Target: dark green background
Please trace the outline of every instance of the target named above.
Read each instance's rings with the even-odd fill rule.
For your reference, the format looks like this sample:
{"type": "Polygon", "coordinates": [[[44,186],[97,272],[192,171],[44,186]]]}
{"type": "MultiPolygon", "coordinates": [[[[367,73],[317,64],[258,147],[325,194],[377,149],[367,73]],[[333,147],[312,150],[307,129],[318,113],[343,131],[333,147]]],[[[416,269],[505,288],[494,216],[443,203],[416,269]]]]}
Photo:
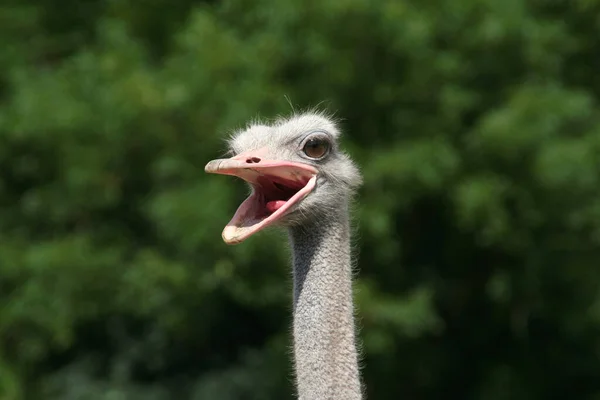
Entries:
{"type": "Polygon", "coordinates": [[[281,1],[95,0],[4,0],[0,10],[0,400],[48,399],[83,400],[243,399],[289,399],[293,394],[290,354],[291,282],[285,236],[276,231],[261,234],[234,248],[223,244],[220,232],[246,194],[246,186],[234,179],[203,174],[204,163],[225,151],[224,136],[250,119],[291,113],[287,97],[298,110],[319,104],[342,119],[345,147],[360,165],[366,180],[355,205],[356,247],[360,254],[356,296],[364,352],[364,374],[370,399],[600,399],[600,0],[527,1],[511,0],[398,1],[336,0],[281,1]]]}

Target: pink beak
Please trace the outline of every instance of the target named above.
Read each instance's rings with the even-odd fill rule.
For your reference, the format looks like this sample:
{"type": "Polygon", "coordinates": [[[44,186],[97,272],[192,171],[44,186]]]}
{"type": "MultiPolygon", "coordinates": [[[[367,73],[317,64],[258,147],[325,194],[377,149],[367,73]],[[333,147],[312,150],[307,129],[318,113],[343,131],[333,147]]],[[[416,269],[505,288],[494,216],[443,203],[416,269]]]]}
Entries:
{"type": "Polygon", "coordinates": [[[250,183],[253,187],[253,193],[241,204],[233,217],[223,231],[222,236],[224,241],[229,244],[238,244],[253,234],[278,221],[297,203],[309,194],[315,188],[317,171],[313,166],[297,162],[262,159],[263,151],[256,151],[251,153],[244,153],[228,159],[218,159],[208,162],[205,168],[206,173],[211,173],[236,176],[250,183]]]}

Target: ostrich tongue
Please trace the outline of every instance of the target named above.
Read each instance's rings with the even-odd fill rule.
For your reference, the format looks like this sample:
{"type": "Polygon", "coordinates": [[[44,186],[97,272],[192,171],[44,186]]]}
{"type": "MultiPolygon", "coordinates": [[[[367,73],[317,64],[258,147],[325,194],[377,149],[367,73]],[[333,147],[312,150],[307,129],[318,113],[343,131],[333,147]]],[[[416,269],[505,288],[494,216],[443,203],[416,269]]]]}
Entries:
{"type": "Polygon", "coordinates": [[[273,224],[289,213],[294,205],[298,203],[315,188],[317,170],[308,164],[285,161],[266,160],[257,162],[247,156],[243,157],[238,156],[230,159],[221,159],[210,161],[205,168],[205,172],[236,176],[248,182],[252,187],[252,193],[238,208],[233,217],[224,229],[222,235],[224,241],[228,244],[235,244],[240,243],[255,233],[273,224]]]}

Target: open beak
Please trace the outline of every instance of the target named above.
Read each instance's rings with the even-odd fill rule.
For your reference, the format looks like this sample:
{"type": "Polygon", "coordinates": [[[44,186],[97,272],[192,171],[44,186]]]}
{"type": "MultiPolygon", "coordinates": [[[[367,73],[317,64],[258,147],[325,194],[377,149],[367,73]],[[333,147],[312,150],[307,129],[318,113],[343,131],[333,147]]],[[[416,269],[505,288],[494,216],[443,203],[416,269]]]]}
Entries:
{"type": "Polygon", "coordinates": [[[253,189],[251,194],[239,207],[231,220],[224,229],[222,235],[224,241],[228,244],[238,244],[253,234],[278,221],[313,190],[316,184],[317,169],[307,164],[288,161],[266,160],[258,156],[258,154],[245,153],[228,159],[218,159],[210,161],[205,167],[206,173],[211,173],[236,176],[250,183],[253,189]]]}

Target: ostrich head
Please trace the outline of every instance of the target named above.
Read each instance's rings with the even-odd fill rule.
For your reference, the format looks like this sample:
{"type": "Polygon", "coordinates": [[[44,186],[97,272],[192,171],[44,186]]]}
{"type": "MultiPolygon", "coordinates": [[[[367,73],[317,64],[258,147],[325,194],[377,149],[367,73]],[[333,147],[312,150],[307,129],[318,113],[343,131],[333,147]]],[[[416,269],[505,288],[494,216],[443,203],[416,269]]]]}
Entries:
{"type": "Polygon", "coordinates": [[[233,135],[229,142],[232,158],[209,161],[205,168],[205,172],[237,176],[248,182],[252,190],[250,195],[240,206],[221,234],[227,244],[238,244],[255,233],[271,225],[292,226],[315,221],[342,208],[345,203],[362,181],[360,173],[351,160],[339,149],[338,142],[340,132],[332,120],[320,114],[309,113],[275,121],[272,125],[254,124],[233,135]]]}

